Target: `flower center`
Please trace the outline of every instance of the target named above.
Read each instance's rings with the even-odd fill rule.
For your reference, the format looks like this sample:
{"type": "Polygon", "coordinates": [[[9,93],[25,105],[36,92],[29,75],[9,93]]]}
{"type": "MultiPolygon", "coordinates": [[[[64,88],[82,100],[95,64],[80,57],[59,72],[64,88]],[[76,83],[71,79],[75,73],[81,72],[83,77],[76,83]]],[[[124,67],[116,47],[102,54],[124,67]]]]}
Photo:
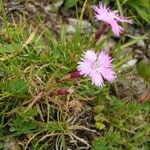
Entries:
{"type": "Polygon", "coordinates": [[[101,69],[99,62],[97,60],[93,65],[93,70],[96,72],[100,73],[100,69],[101,71],[100,67],[101,69]]]}

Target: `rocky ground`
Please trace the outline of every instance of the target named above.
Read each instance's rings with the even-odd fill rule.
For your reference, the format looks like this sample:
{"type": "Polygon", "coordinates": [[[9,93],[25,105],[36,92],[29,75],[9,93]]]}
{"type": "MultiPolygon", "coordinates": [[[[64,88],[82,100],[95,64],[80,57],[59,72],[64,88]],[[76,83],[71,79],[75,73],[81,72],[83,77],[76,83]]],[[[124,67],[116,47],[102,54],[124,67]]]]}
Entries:
{"type": "MultiPolygon", "coordinates": [[[[65,24],[66,30],[68,35],[70,35],[74,34],[76,30],[76,26],[78,22],[78,19],[76,19],[76,13],[74,8],[72,9],[66,9],[64,6],[64,0],[58,0],[54,1],[48,0],[43,0],[42,2],[39,0],[33,1],[35,0],[5,0],[4,2],[4,6],[6,13],[7,18],[11,23],[12,19],[12,15],[15,18],[16,22],[19,21],[20,15],[25,17],[29,22],[36,23],[36,25],[39,20],[41,26],[44,28],[44,27],[48,27],[57,36],[59,33],[62,22],[65,24]]],[[[127,75],[122,83],[120,83],[120,87],[118,92],[118,96],[122,98],[129,99],[137,99],[139,95],[141,95],[145,89],[146,88],[142,78],[139,77],[136,72],[136,63],[138,60],[134,58],[135,53],[140,51],[146,55],[150,56],[150,45],[149,38],[146,40],[141,40],[136,43],[126,50],[126,49],[123,51],[127,51],[131,54],[129,59],[127,63],[122,66],[122,70],[124,71],[129,69],[131,73],[127,73],[127,75]]],[[[82,35],[83,34],[87,35],[92,32],[94,33],[96,31],[97,23],[92,20],[89,17],[87,20],[87,15],[85,12],[85,16],[81,24],[82,35]]],[[[134,36],[138,36],[143,35],[150,29],[150,26],[146,26],[145,28],[139,27],[135,27],[134,25],[129,27],[129,33],[134,36]]],[[[116,38],[112,38],[105,42],[105,49],[112,49],[116,43],[116,38]]],[[[79,6],[79,12],[81,12],[81,8],[79,6]]],[[[2,22],[1,20],[1,24],[2,26],[2,22]]]]}
{"type": "MultiPolygon", "coordinates": [[[[65,23],[67,34],[70,35],[74,34],[76,30],[76,26],[78,22],[78,19],[76,19],[76,15],[75,8],[71,9],[66,9],[64,6],[64,0],[57,0],[53,1],[49,0],[43,0],[42,2],[39,0],[33,1],[35,0],[5,0],[4,2],[4,6],[6,13],[7,19],[11,21],[12,21],[12,16],[15,18],[16,22],[19,21],[20,15],[25,17],[29,22],[36,23],[36,25],[39,20],[41,26],[44,28],[44,27],[48,27],[57,36],[59,33],[62,23],[62,21],[64,25],[65,23]]],[[[120,97],[129,96],[137,98],[138,94],[139,96],[145,88],[145,85],[142,80],[136,73],[136,65],[137,59],[134,59],[134,56],[138,50],[139,51],[150,57],[150,41],[149,43],[150,31],[147,40],[141,40],[139,41],[135,44],[130,47],[129,53],[131,53],[130,58],[128,62],[122,66],[123,70],[126,69],[131,69],[134,74],[132,78],[128,79],[128,77],[124,78],[127,79],[124,81],[119,93],[122,91],[122,87],[127,92],[122,95],[120,95],[120,97]],[[134,91],[134,93],[132,89],[136,89],[134,91]]],[[[85,13],[81,26],[82,33],[87,35],[92,32],[94,33],[96,31],[97,23],[95,23],[89,16],[87,20],[87,13],[85,13]]],[[[134,36],[138,36],[143,35],[150,29],[150,26],[146,26],[145,28],[139,27],[135,27],[134,25],[129,27],[129,33],[134,36]]],[[[113,47],[116,43],[115,39],[111,38],[109,41],[105,42],[105,49],[112,49],[113,47]]],[[[81,7],[79,7],[79,11],[81,14],[81,7]]],[[[2,22],[1,20],[1,24],[2,26],[2,22]]]]}
{"type": "MultiPolygon", "coordinates": [[[[21,16],[28,20],[28,22],[34,26],[38,24],[40,28],[45,29],[43,28],[48,27],[56,37],[59,35],[62,24],[65,25],[66,33],[67,31],[68,36],[72,36],[76,31],[77,24],[79,19],[76,20],[77,16],[75,8],[69,9],[64,8],[64,0],[56,0],[52,2],[51,0],[43,0],[42,2],[39,0],[33,1],[35,0],[4,0],[4,6],[6,13],[7,19],[12,23],[14,23],[12,18],[14,18],[15,22],[19,22],[21,16]]],[[[143,93],[146,89],[146,86],[143,80],[137,73],[136,68],[136,64],[138,60],[135,56],[137,52],[141,52],[150,57],[150,26],[143,27],[133,25],[129,27],[128,33],[135,37],[143,35],[148,32],[147,39],[143,39],[138,41],[134,44],[127,48],[123,49],[122,54],[126,54],[126,52],[128,56],[128,60],[120,67],[120,72],[124,78],[118,79],[117,85],[118,89],[112,89],[110,93],[118,97],[122,100],[131,101],[135,101],[140,100],[143,93]]],[[[93,21],[89,14],[89,18],[87,13],[86,13],[85,14],[81,23],[81,32],[84,36],[88,36],[92,33],[94,34],[98,27],[98,23],[93,21]]],[[[93,122],[90,107],[89,105],[88,111],[82,116],[81,114],[81,120],[83,120],[83,124],[88,124],[90,129],[90,123],[93,122]],[[87,120],[82,119],[87,117],[87,120]]],[[[118,41],[119,40],[115,37],[108,39],[104,44],[105,49],[113,50],[113,48],[118,41]]],[[[90,142],[92,137],[100,133],[91,132],[94,134],[91,136],[88,131],[82,133],[87,138],[90,142]]],[[[79,14],[81,14],[82,10],[79,6],[79,14]]],[[[3,23],[1,19],[0,24],[2,27],[3,23]]],[[[74,148],[70,146],[70,150],[74,148]]],[[[79,130],[79,135],[81,132],[79,130]]],[[[11,143],[8,141],[9,145],[11,143]]],[[[1,13],[1,17],[3,17],[2,15],[1,13]]]]}

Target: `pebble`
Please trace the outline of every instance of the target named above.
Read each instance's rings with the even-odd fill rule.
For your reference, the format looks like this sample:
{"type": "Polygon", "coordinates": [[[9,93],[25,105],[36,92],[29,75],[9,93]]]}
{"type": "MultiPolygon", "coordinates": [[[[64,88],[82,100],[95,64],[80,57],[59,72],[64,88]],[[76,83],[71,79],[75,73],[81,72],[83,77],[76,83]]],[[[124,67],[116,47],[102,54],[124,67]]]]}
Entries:
{"type": "MultiPolygon", "coordinates": [[[[68,20],[68,24],[66,26],[66,30],[67,34],[74,34],[76,30],[78,24],[80,23],[79,20],[78,20],[74,18],[69,18],[68,20]]],[[[86,20],[82,20],[81,25],[81,33],[83,34],[87,34],[92,32],[93,31],[93,27],[92,27],[91,23],[90,23],[86,20]]]]}
{"type": "Polygon", "coordinates": [[[66,30],[67,34],[71,34],[71,35],[75,33],[76,30],[75,27],[74,27],[71,25],[66,25],[66,30]]]}
{"type": "Polygon", "coordinates": [[[51,4],[47,6],[44,7],[47,12],[57,13],[62,4],[63,4],[64,0],[57,0],[55,3],[55,1],[51,4]]]}
{"type": "Polygon", "coordinates": [[[125,69],[134,68],[138,60],[136,59],[132,59],[130,60],[125,64],[121,66],[123,67],[121,68],[125,69]]]}
{"type": "Polygon", "coordinates": [[[145,44],[144,40],[139,40],[141,41],[137,42],[137,46],[138,46],[144,49],[146,48],[146,44],[145,44]]]}
{"type": "MultiPolygon", "coordinates": [[[[116,41],[112,38],[108,39],[107,41],[105,41],[103,46],[106,51],[108,52],[115,47],[116,43],[116,41]]],[[[102,35],[99,40],[103,40],[104,36],[105,35],[102,35]]]]}

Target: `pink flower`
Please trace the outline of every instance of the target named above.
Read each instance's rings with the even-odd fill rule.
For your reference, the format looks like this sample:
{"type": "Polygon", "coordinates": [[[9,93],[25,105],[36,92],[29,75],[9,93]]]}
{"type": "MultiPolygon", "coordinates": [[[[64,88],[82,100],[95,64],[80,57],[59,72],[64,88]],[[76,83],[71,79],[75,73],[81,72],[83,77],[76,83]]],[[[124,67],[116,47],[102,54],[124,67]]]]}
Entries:
{"type": "Polygon", "coordinates": [[[80,71],[80,74],[85,76],[89,76],[91,78],[92,82],[92,84],[94,84],[99,87],[102,87],[104,84],[104,79],[112,83],[115,80],[116,76],[115,72],[112,71],[112,66],[111,64],[112,60],[110,56],[104,51],[103,50],[99,53],[95,53],[94,51],[90,50],[89,50],[85,52],[83,57],[80,62],[78,62],[77,70],[80,71]]]}
{"type": "Polygon", "coordinates": [[[113,11],[108,8],[105,7],[107,6],[100,4],[98,5],[100,6],[94,6],[93,8],[95,12],[95,18],[98,20],[100,20],[111,26],[113,33],[117,36],[118,36],[122,33],[123,29],[118,23],[119,23],[122,22],[120,23],[126,22],[131,24],[132,22],[131,18],[130,20],[123,18],[125,17],[119,16],[119,15],[118,11],[113,11]]]}

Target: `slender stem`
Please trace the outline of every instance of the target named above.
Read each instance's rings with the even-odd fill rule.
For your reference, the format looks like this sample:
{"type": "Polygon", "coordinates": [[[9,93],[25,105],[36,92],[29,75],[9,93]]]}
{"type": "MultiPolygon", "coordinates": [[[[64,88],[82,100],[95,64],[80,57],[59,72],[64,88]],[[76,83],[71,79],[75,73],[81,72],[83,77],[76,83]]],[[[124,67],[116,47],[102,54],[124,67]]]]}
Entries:
{"type": "Polygon", "coordinates": [[[10,40],[10,33],[9,26],[7,20],[5,9],[3,3],[3,2],[4,1],[0,0],[0,11],[2,11],[2,15],[4,24],[6,29],[7,34],[10,40]]]}
{"type": "Polygon", "coordinates": [[[123,15],[123,13],[121,5],[119,0],[116,0],[120,14],[121,14],[122,17],[123,15]]]}
{"type": "Polygon", "coordinates": [[[82,21],[84,12],[86,8],[86,5],[88,0],[85,0],[84,4],[83,5],[79,19],[78,26],[78,31],[81,31],[82,21]]]}
{"type": "Polygon", "coordinates": [[[87,0],[85,0],[85,1],[82,8],[80,17],[79,20],[81,24],[82,21],[84,12],[86,8],[87,0]]]}

